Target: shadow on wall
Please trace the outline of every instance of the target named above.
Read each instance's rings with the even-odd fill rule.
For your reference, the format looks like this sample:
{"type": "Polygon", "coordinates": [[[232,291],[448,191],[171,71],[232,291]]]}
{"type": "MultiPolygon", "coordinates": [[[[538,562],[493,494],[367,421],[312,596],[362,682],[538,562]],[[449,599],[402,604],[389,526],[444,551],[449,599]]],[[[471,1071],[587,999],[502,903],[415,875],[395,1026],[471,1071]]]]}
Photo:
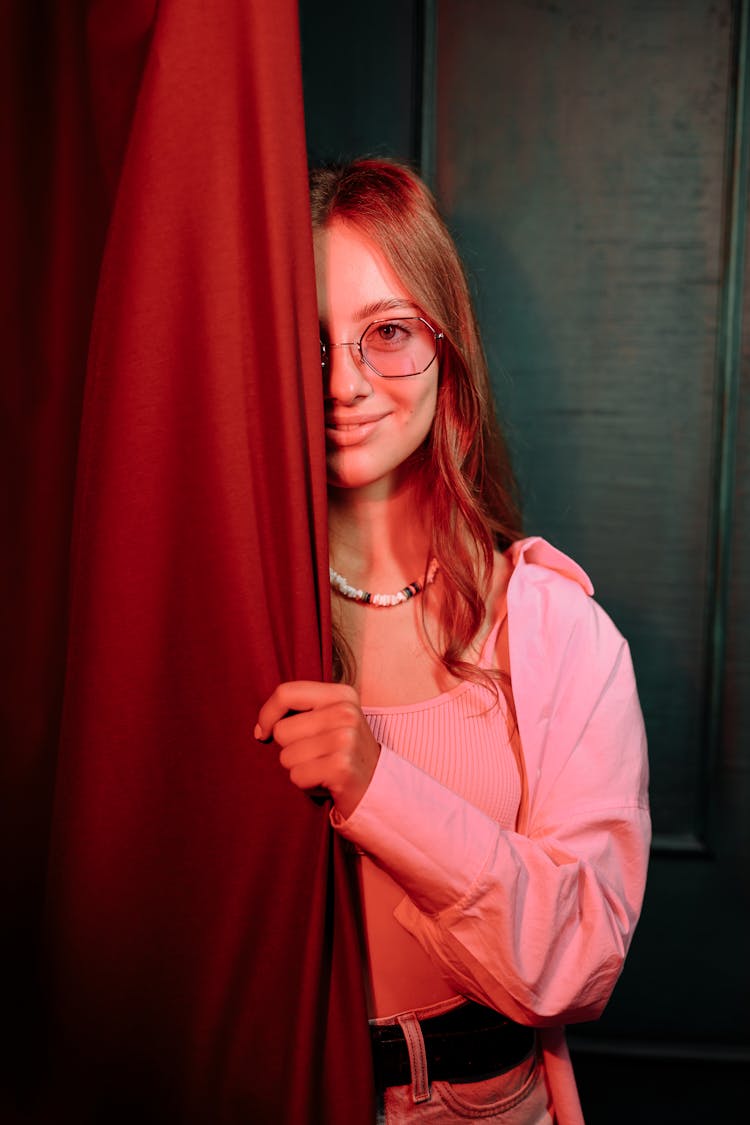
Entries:
{"type": "Polygon", "coordinates": [[[738,1111],[747,1101],[747,1063],[743,1061],[654,1058],[646,1060],[577,1050],[573,1044],[571,1049],[586,1125],[632,1125],[636,1121],[641,1125],[724,1125],[738,1120],[738,1111]]]}

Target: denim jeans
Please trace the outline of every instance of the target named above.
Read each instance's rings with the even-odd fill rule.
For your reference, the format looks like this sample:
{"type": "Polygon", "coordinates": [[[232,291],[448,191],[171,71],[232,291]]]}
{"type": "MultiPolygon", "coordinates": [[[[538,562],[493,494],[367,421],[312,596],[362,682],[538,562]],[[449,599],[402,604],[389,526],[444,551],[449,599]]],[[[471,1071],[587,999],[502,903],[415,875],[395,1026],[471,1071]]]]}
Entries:
{"type": "Polygon", "coordinates": [[[442,1014],[456,1006],[456,1001],[448,1001],[417,1011],[371,1021],[379,1025],[399,1024],[406,1038],[411,1062],[412,1081],[409,1085],[387,1088],[378,1091],[377,1125],[437,1125],[474,1120],[512,1125],[554,1125],[542,1066],[535,1051],[515,1067],[498,1075],[478,1082],[456,1083],[429,1080],[419,1020],[442,1014]]]}

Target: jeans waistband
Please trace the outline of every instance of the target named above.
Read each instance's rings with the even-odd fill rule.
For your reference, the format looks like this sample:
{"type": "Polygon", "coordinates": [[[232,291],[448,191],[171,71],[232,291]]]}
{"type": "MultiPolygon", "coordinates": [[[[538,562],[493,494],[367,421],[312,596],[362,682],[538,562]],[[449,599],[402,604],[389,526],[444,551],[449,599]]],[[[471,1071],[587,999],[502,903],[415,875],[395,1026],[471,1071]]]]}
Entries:
{"type": "Polygon", "coordinates": [[[441,1080],[457,1083],[479,1081],[502,1073],[521,1063],[534,1050],[535,1034],[533,1029],[516,1023],[501,1014],[474,1002],[468,1001],[460,1006],[437,1016],[419,1020],[409,1019],[407,1014],[396,1023],[370,1025],[375,1079],[379,1088],[408,1084],[417,1080],[413,1073],[416,1054],[420,1057],[420,1064],[426,1064],[426,1081],[441,1080]],[[415,1035],[423,1044],[414,1043],[415,1035]]]}

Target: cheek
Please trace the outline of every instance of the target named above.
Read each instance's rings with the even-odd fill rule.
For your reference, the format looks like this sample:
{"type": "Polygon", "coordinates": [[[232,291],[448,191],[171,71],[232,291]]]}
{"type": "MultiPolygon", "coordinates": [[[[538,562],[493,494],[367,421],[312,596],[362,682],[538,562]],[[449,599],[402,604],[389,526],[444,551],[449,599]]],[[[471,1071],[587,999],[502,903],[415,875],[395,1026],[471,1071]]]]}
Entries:
{"type": "Polygon", "coordinates": [[[414,425],[424,431],[425,437],[431,428],[435,417],[437,402],[437,385],[430,387],[414,406],[412,412],[412,417],[414,425]]]}

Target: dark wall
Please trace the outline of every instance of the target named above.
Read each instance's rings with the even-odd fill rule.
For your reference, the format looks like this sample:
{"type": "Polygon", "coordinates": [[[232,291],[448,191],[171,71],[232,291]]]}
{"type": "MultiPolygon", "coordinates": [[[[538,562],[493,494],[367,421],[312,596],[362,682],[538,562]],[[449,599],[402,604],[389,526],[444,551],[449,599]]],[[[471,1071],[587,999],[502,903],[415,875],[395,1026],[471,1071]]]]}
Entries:
{"type": "Polygon", "coordinates": [[[643,918],[622,980],[602,1021],[572,1034],[580,1059],[608,1057],[614,1069],[593,1068],[634,1093],[618,1120],[631,1120],[638,1094],[658,1083],[657,1058],[671,1059],[664,1081],[680,1080],[695,1116],[658,1116],[665,1096],[649,1093],[653,1121],[722,1120],[720,1109],[699,1111],[700,1090],[731,1091],[732,1060],[749,1059],[746,1012],[750,993],[744,936],[750,926],[750,291],[746,278],[750,101],[748,0],[691,0],[657,5],[647,0],[558,0],[427,0],[365,12],[340,2],[326,4],[325,25],[309,0],[302,1],[308,144],[317,157],[384,151],[422,164],[459,243],[474,283],[500,417],[510,435],[525,498],[527,526],[573,554],[591,574],[599,598],[631,641],[649,734],[655,845],[643,918]],[[624,1053],[644,1063],[634,1076],[617,1065],[624,1053]],[[364,37],[369,45],[366,66],[359,48],[364,37]]]}
{"type": "Polygon", "coordinates": [[[418,162],[421,154],[421,102],[424,5],[416,0],[385,0],[376,7],[337,0],[324,3],[301,0],[300,9],[303,72],[307,113],[308,148],[312,162],[341,160],[362,155],[390,155],[418,162]]]}

